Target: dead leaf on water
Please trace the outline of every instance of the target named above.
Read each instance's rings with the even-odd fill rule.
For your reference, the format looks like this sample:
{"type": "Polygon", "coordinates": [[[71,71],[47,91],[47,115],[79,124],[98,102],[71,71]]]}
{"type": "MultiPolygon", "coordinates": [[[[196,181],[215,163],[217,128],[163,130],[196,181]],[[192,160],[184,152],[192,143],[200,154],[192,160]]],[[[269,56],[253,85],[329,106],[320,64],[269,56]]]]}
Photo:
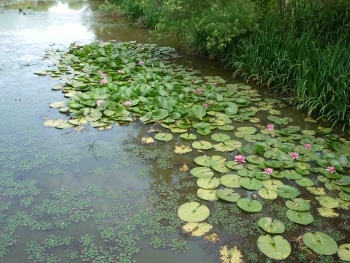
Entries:
{"type": "Polygon", "coordinates": [[[184,163],[179,169],[180,172],[187,171],[189,169],[186,163],[184,163]]]}
{"type": "Polygon", "coordinates": [[[140,139],[141,143],[145,144],[154,143],[154,139],[151,137],[144,137],[140,139]]]}
{"type": "Polygon", "coordinates": [[[243,263],[242,256],[241,252],[235,246],[231,249],[230,250],[226,247],[228,246],[223,246],[220,250],[220,258],[223,263],[243,263]]]}

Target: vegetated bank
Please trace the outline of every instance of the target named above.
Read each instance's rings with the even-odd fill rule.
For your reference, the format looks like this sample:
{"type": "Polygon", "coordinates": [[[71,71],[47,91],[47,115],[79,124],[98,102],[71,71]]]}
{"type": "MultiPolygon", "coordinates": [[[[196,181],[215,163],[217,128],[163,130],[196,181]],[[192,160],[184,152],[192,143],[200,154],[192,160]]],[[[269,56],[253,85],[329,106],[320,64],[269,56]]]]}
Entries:
{"type": "Polygon", "coordinates": [[[274,91],[283,91],[289,93],[292,102],[299,109],[305,110],[310,114],[317,114],[322,117],[326,117],[332,124],[341,124],[344,128],[350,124],[350,51],[348,47],[350,40],[350,1],[344,0],[237,0],[233,1],[221,0],[195,0],[191,1],[173,0],[110,0],[101,5],[101,9],[105,11],[115,11],[129,17],[137,17],[140,25],[163,32],[175,33],[181,35],[188,45],[200,53],[213,58],[218,58],[234,69],[234,74],[239,74],[244,76],[246,80],[252,80],[269,87],[274,91]]]}

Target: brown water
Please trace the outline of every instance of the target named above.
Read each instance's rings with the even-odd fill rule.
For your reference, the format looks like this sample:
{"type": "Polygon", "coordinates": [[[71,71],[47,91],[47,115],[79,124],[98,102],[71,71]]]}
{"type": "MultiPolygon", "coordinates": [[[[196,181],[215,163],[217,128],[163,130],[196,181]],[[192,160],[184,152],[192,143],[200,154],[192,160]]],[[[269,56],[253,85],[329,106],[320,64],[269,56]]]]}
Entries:
{"type": "MultiPolygon", "coordinates": [[[[52,92],[51,87],[58,81],[36,76],[32,72],[53,66],[51,61],[41,59],[46,50],[65,49],[70,43],[77,41],[83,43],[100,40],[134,41],[172,47],[182,56],[176,62],[200,70],[203,75],[218,75],[231,83],[239,81],[232,79],[232,73],[217,62],[198,57],[188,52],[179,38],[175,37],[160,38],[146,29],[135,27],[134,21],[120,18],[114,19],[103,17],[97,10],[99,2],[87,1],[29,1],[6,7],[0,14],[0,108],[1,112],[0,135],[0,205],[10,202],[9,209],[0,208],[0,262],[8,263],[33,262],[56,262],[47,260],[50,256],[44,257],[37,261],[28,258],[27,248],[30,241],[41,242],[51,236],[72,236],[75,240],[70,247],[62,246],[47,250],[48,255],[54,254],[64,262],[80,262],[80,259],[72,260],[67,258],[64,249],[80,249],[77,239],[87,234],[95,236],[96,245],[105,251],[119,243],[109,243],[100,238],[102,231],[121,222],[129,222],[138,213],[137,206],[146,202],[150,209],[156,211],[154,203],[147,201],[151,195],[149,191],[162,184],[175,188],[182,181],[194,182],[190,178],[184,179],[178,177],[178,169],[185,162],[190,168],[194,166],[193,159],[198,153],[174,156],[173,147],[180,142],[175,140],[167,144],[158,143],[148,146],[140,145],[138,139],[149,134],[150,127],[137,122],[128,126],[114,126],[111,130],[102,132],[90,127],[82,132],[74,129],[62,130],[42,127],[42,123],[48,118],[59,118],[63,115],[47,106],[52,102],[65,100],[60,92],[52,92]],[[46,217],[37,217],[38,206],[46,200],[54,200],[52,192],[60,190],[68,191],[56,200],[64,200],[72,193],[77,193],[74,202],[88,198],[93,204],[87,209],[70,208],[75,211],[84,211],[89,215],[77,223],[70,221],[69,225],[61,229],[56,227],[34,231],[29,228],[37,221],[44,222],[46,217]],[[96,212],[109,212],[117,206],[133,204],[132,212],[123,215],[116,213],[101,223],[95,223],[96,212]],[[23,225],[11,228],[14,215],[22,210],[33,219],[29,226],[23,225]],[[15,245],[5,246],[1,241],[7,235],[18,237],[15,245]],[[92,186],[102,186],[103,192],[100,196],[97,191],[85,190],[92,186]],[[23,204],[30,197],[34,198],[26,208],[23,204]],[[25,15],[17,9],[25,7],[25,15]],[[134,193],[144,193],[135,198],[134,193]],[[8,248],[7,255],[1,255],[8,248]],[[30,180],[36,180],[31,186],[30,180]],[[118,198],[112,196],[120,194],[118,198]]],[[[254,225],[261,216],[245,215],[246,221],[230,232],[219,226],[217,229],[220,239],[217,244],[212,244],[201,238],[192,238],[178,229],[157,235],[169,241],[175,240],[186,241],[187,251],[177,253],[173,252],[170,245],[163,249],[155,249],[148,244],[154,236],[142,237],[135,242],[140,251],[132,255],[132,259],[142,263],[165,262],[169,263],[184,262],[219,262],[218,247],[223,245],[238,246],[245,256],[247,262],[266,262],[266,258],[258,251],[255,244],[258,231],[254,225]],[[253,233],[247,233],[247,239],[240,239],[242,228],[251,225],[253,233]]],[[[295,120],[293,125],[298,125],[305,129],[315,129],[319,124],[314,124],[304,121],[304,115],[291,108],[282,109],[283,116],[291,117],[295,120]]],[[[195,184],[191,187],[187,187],[173,193],[181,193],[177,199],[169,200],[169,207],[174,210],[177,206],[170,202],[182,203],[196,193],[197,188],[195,184]]],[[[238,212],[225,204],[213,211],[225,210],[229,213],[223,219],[228,220],[238,212]]],[[[288,235],[291,239],[306,230],[300,227],[292,228],[288,235]]],[[[54,222],[68,219],[57,215],[46,222],[54,222]]],[[[157,198],[167,200],[167,195],[160,193],[157,198]]],[[[128,233],[123,227],[121,233],[135,235],[136,231],[128,233]]],[[[265,214],[278,214],[278,208],[265,214]]],[[[115,262],[130,262],[126,256],[125,261],[115,259],[115,262]]],[[[141,222],[137,225],[140,229],[151,226],[143,226],[141,222]]],[[[243,195],[252,196],[250,192],[242,191],[243,195]]],[[[259,118],[264,119],[267,114],[260,114],[259,118]]],[[[110,255],[116,255],[118,251],[111,251],[110,255]]],[[[244,126],[248,124],[236,124],[244,126]]]]}

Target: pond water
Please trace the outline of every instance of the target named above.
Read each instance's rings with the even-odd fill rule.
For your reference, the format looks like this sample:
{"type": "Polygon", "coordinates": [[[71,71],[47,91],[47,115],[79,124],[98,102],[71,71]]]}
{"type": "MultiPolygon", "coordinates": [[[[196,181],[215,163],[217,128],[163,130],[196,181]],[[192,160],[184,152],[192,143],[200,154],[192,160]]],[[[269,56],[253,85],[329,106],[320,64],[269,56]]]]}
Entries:
{"type": "MultiPolygon", "coordinates": [[[[332,199],[326,199],[323,204],[336,200],[337,205],[326,205],[328,216],[320,216],[317,209],[321,207],[315,196],[291,179],[277,177],[285,184],[300,189],[302,198],[312,204],[313,224],[298,224],[287,219],[285,202],[289,197],[267,201],[261,197],[257,190],[235,187],[235,191],[243,197],[257,200],[264,205],[261,213],[246,213],[241,211],[235,203],[203,200],[197,196],[197,178],[190,173],[191,169],[198,167],[194,159],[205,154],[209,156],[218,155],[232,162],[239,153],[236,148],[228,152],[194,149],[188,153],[178,154],[173,151],[176,146],[190,144],[180,138],[178,133],[174,133],[174,139],[168,142],[157,141],[149,144],[141,143],[140,139],[156,136],[151,130],[170,132],[161,122],[145,124],[138,120],[126,125],[112,125],[112,129],[101,131],[89,126],[58,129],[42,126],[47,120],[68,119],[66,115],[48,106],[53,102],[69,101],[58,91],[52,91],[53,86],[69,80],[66,76],[57,77],[39,76],[33,73],[46,69],[54,70],[56,66],[53,59],[45,54],[66,50],[72,42],[83,44],[98,41],[135,41],[139,43],[152,43],[175,50],[178,56],[171,60],[188,71],[199,70],[198,76],[218,76],[231,85],[242,81],[232,79],[232,73],[216,62],[203,59],[189,53],[177,37],[159,37],[145,29],[135,27],[133,21],[119,18],[107,18],[98,13],[98,5],[102,2],[86,1],[29,1],[5,6],[0,15],[0,97],[1,103],[0,144],[0,262],[12,263],[17,262],[146,262],[273,262],[257,247],[257,239],[266,233],[256,224],[261,217],[277,218],[285,224],[286,231],[282,235],[291,244],[292,253],[282,262],[340,262],[339,255],[318,255],[303,243],[301,238],[305,233],[319,231],[331,236],[339,246],[350,241],[349,213],[349,189],[347,151],[341,148],[341,156],[322,158],[328,161],[332,158],[335,167],[343,172],[344,182],[333,183],[318,170],[315,162],[306,167],[300,164],[299,173],[312,170],[308,177],[315,187],[322,187],[332,199]],[[213,226],[212,230],[203,237],[194,237],[181,228],[186,223],[177,216],[178,207],[189,201],[195,201],[209,207],[210,217],[205,221],[213,226]],[[224,246],[230,249],[236,246],[242,254],[242,261],[230,259],[225,253],[224,246]]],[[[285,107],[263,88],[260,93],[252,92],[257,99],[251,102],[262,109],[246,120],[237,119],[233,121],[234,131],[214,129],[213,133],[223,133],[245,146],[253,147],[256,139],[245,135],[252,135],[252,128],[256,128],[274,141],[273,133],[266,132],[265,126],[274,122],[276,130],[288,127],[270,116],[294,119],[289,125],[300,126],[301,131],[282,141],[304,146],[300,139],[313,143],[315,155],[326,156],[329,140],[335,143],[341,134],[325,135],[318,127],[328,127],[325,123],[315,122],[293,108],[285,107]],[[266,103],[257,105],[261,99],[266,103]],[[241,127],[241,133],[235,133],[241,127]],[[313,136],[313,130],[318,132],[313,136]]],[[[211,135],[202,135],[193,130],[199,139],[214,142],[211,135]]],[[[300,158],[304,154],[303,163],[308,163],[309,156],[299,147],[300,158]]],[[[240,84],[243,89],[238,91],[245,99],[244,86],[240,84]]],[[[250,170],[261,169],[251,163],[250,170]]],[[[232,173],[243,170],[236,165],[232,173]]],[[[327,169],[328,163],[319,162],[327,169]]]]}

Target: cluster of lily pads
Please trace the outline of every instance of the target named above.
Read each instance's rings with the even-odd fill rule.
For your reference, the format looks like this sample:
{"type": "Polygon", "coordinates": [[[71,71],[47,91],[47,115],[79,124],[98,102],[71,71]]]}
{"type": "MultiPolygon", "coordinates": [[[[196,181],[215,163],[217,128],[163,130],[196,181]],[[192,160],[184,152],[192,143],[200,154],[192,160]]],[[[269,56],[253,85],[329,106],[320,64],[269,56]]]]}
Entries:
{"type": "MultiPolygon", "coordinates": [[[[174,134],[179,134],[180,141],[174,149],[176,154],[184,154],[194,151],[203,154],[194,158],[194,165],[199,165],[190,170],[191,175],[197,178],[198,189],[197,193],[204,203],[193,201],[182,204],[178,209],[179,218],[188,223],[182,228],[194,236],[203,235],[211,230],[212,226],[204,222],[211,214],[206,201],[218,201],[236,203],[241,210],[247,213],[258,213],[268,201],[278,198],[288,199],[285,203],[288,209],[286,215],[289,220],[298,225],[310,225],[314,220],[310,208],[317,205],[317,212],[324,217],[337,217],[341,208],[346,214],[350,207],[350,177],[345,174],[349,170],[350,143],[331,132],[331,128],[319,127],[317,132],[313,130],[303,130],[298,126],[287,126],[294,120],[288,117],[280,117],[277,100],[261,98],[258,92],[246,84],[228,84],[219,77],[200,77],[196,72],[174,64],[170,59],[174,57],[171,49],[135,43],[107,43],[103,42],[84,45],[73,43],[67,52],[57,54],[49,53],[46,57],[56,57],[57,70],[35,72],[39,75],[49,75],[53,78],[67,76],[69,80],[61,85],[56,85],[53,90],[61,90],[69,99],[68,103],[56,102],[49,105],[70,116],[67,120],[59,119],[46,121],[43,125],[59,128],[79,127],[86,124],[103,130],[112,128],[113,123],[125,124],[134,121],[137,117],[146,124],[157,123],[167,131],[153,130],[155,136],[139,139],[144,143],[154,143],[154,140],[168,142],[175,139],[174,134]],[[258,111],[269,111],[267,126],[259,124],[261,120],[255,116],[258,111]],[[303,188],[316,197],[307,200],[299,196],[305,193],[303,188]],[[248,121],[246,126],[235,127],[234,123],[248,121]]],[[[287,258],[291,252],[291,245],[282,235],[286,227],[281,221],[264,216],[257,223],[268,234],[258,237],[257,247],[268,257],[279,260],[287,258]]],[[[344,252],[349,244],[338,245],[330,236],[320,232],[312,233],[308,232],[303,235],[303,243],[317,254],[324,255],[332,255],[337,253],[342,260],[350,260],[348,254],[344,252]]],[[[235,258],[240,262],[240,251],[234,246],[231,250],[224,246],[220,252],[222,258],[235,258]]],[[[155,247],[162,243],[158,237],[151,242],[155,247]]]]}

